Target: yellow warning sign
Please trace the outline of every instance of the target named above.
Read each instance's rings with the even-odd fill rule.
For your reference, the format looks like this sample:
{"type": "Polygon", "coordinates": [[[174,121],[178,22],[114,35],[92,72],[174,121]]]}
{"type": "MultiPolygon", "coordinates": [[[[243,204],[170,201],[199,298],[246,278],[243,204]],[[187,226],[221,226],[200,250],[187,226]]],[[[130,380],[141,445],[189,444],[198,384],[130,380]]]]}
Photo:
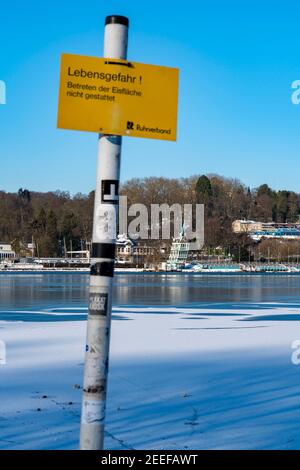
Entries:
{"type": "Polygon", "coordinates": [[[175,68],[136,63],[123,60],[91,57],[66,54],[62,54],[61,67],[58,114],[58,128],[85,131],[116,135],[122,135],[175,141],[177,128],[178,83],[179,75],[179,70],[175,68]]]}

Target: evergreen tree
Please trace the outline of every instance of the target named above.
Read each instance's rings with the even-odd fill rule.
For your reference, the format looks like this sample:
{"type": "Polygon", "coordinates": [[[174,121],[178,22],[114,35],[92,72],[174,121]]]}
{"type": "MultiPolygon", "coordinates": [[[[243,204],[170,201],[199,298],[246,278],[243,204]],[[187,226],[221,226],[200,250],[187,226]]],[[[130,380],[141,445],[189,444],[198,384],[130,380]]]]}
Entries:
{"type": "Polygon", "coordinates": [[[206,175],[201,175],[197,181],[195,190],[198,197],[198,200],[202,202],[208,199],[212,196],[212,188],[211,183],[209,179],[206,175]]]}
{"type": "Polygon", "coordinates": [[[277,195],[276,206],[276,217],[278,222],[286,222],[288,218],[288,211],[289,209],[288,204],[288,200],[289,192],[287,191],[278,191],[277,195]]]}
{"type": "Polygon", "coordinates": [[[212,191],[212,186],[210,180],[206,175],[203,175],[198,178],[195,188],[196,196],[196,202],[199,204],[204,204],[205,208],[205,213],[207,217],[211,215],[212,211],[212,200],[211,200],[213,192],[212,191]]]}

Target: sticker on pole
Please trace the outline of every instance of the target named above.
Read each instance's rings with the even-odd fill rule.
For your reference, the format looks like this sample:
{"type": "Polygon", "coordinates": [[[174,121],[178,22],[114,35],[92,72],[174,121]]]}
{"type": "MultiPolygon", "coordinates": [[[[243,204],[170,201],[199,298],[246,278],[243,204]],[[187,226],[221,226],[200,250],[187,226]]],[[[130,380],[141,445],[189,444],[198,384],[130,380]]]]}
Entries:
{"type": "Polygon", "coordinates": [[[175,141],[177,128],[178,84],[179,70],[174,68],[144,64],[115,59],[108,59],[66,54],[62,54],[58,114],[58,128],[93,132],[116,135],[122,135],[175,141]]]}

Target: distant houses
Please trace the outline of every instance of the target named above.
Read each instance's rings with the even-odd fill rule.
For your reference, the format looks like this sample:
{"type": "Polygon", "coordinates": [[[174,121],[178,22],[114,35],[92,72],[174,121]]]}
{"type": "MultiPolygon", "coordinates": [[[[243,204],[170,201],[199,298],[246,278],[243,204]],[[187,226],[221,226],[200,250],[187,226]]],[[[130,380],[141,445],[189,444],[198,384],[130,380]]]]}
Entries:
{"type": "Polygon", "coordinates": [[[142,243],[138,243],[134,241],[129,238],[124,234],[120,234],[117,238],[116,243],[116,265],[129,265],[133,266],[140,265],[144,265],[149,257],[153,255],[154,248],[150,246],[142,243]]]}
{"type": "MultiPolygon", "coordinates": [[[[91,242],[86,243],[85,249],[79,250],[73,250],[65,251],[64,257],[38,257],[38,246],[33,242],[25,245],[21,244],[18,253],[13,250],[11,244],[3,241],[0,245],[0,262],[10,261],[16,263],[21,259],[25,260],[26,259],[31,262],[34,260],[48,264],[54,263],[56,265],[62,261],[89,265],[90,261],[91,242]]],[[[155,253],[155,248],[148,244],[138,241],[133,240],[123,234],[117,236],[116,245],[116,265],[123,267],[130,267],[143,266],[152,262],[151,260],[155,253]]]]}
{"type": "Polygon", "coordinates": [[[0,261],[14,259],[16,255],[12,248],[11,244],[6,243],[4,242],[0,242],[0,261]]]}
{"type": "Polygon", "coordinates": [[[263,239],[300,240],[300,223],[286,223],[268,222],[264,222],[249,220],[235,220],[232,225],[233,232],[239,234],[247,234],[255,241],[259,241],[263,239]]]}

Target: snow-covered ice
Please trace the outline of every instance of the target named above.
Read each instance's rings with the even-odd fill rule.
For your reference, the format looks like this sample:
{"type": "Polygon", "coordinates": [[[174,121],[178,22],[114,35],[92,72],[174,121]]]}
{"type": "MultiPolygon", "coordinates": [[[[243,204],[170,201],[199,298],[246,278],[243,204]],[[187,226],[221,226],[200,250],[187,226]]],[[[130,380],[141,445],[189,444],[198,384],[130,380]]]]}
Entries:
{"type": "MultiPolygon", "coordinates": [[[[298,305],[262,303],[230,307],[213,305],[209,308],[151,307],[147,308],[114,308],[113,317],[107,418],[106,449],[300,449],[300,367],[292,363],[292,342],[300,338],[300,309],[298,305]]],[[[37,312],[52,317],[53,321],[0,322],[0,340],[6,343],[6,365],[0,366],[0,449],[78,449],[81,393],[86,322],[82,320],[86,310],[56,308],[37,312]]]]}

